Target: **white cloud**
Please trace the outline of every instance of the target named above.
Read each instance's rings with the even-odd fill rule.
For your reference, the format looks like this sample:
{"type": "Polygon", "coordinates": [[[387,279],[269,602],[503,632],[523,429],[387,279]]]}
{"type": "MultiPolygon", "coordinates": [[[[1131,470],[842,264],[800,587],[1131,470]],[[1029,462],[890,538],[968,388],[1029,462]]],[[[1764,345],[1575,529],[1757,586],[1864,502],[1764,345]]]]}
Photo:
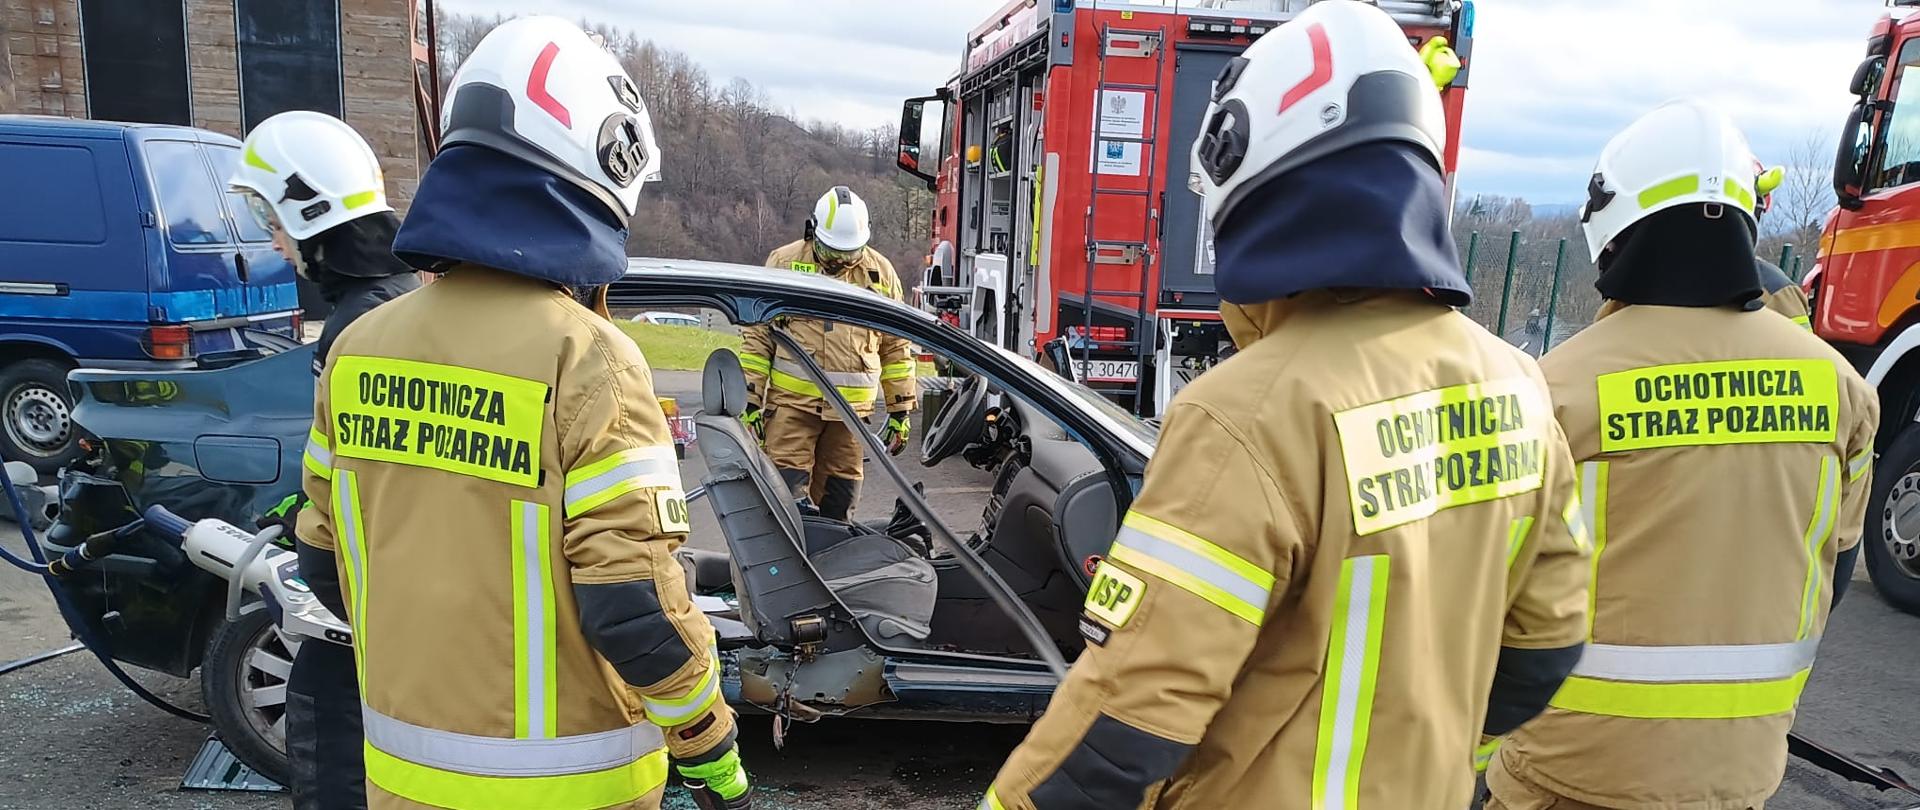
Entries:
{"type": "MultiPolygon", "coordinates": [[[[1686,95],[1724,108],[1743,126],[1763,160],[1783,162],[1789,149],[1817,131],[1832,139],[1851,100],[1844,86],[1864,52],[1865,33],[1883,10],[1881,0],[1479,0],[1459,183],[1463,192],[1515,195],[1546,203],[1578,199],[1595,155],[1609,136],[1661,101],[1686,95]]],[[[903,98],[923,94],[944,83],[958,65],[965,36],[1005,0],[677,0],[441,0],[452,11],[487,13],[549,13],[618,25],[692,57],[722,83],[739,76],[762,88],[776,104],[808,119],[828,120],[862,128],[893,121],[903,98]]]]}

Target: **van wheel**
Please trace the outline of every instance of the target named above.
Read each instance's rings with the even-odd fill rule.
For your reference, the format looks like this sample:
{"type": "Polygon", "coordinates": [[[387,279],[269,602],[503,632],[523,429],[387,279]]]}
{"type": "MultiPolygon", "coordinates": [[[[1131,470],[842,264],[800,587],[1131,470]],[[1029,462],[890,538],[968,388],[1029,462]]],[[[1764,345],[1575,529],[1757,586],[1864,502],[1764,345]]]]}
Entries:
{"type": "Polygon", "coordinates": [[[71,417],[71,404],[66,379],[68,366],[46,359],[33,358],[17,361],[0,370],[0,421],[5,427],[0,432],[0,449],[7,459],[26,462],[42,473],[54,473],[79,457],[78,434],[71,417]]]}
{"type": "Polygon", "coordinates": [[[289,784],[289,765],[286,750],[286,692],[295,649],[287,644],[264,610],[252,610],[235,622],[223,621],[210,640],[202,668],[203,697],[219,737],[236,758],[260,774],[282,785],[289,784]]]}
{"type": "Polygon", "coordinates": [[[1876,588],[1889,603],[1906,612],[1920,615],[1920,425],[1909,424],[1875,463],[1871,500],[1868,506],[1863,540],[1867,569],[1876,588]]]}

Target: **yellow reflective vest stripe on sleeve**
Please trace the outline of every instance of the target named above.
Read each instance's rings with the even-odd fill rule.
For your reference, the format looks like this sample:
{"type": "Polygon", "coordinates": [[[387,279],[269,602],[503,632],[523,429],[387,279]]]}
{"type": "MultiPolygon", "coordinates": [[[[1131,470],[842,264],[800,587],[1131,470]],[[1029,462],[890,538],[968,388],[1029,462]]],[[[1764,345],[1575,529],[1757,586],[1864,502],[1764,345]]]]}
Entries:
{"type": "Polygon", "coordinates": [[[748,353],[740,353],[739,360],[744,371],[751,373],[767,374],[771,368],[771,362],[769,358],[763,355],[748,353]]]}
{"type": "Polygon", "coordinates": [[[1790,320],[1805,329],[1811,331],[1812,329],[1809,316],[1803,315],[1790,317],[1790,320]]]}
{"type": "Polygon", "coordinates": [[[568,518],[579,517],[626,494],[648,489],[662,489],[677,493],[683,491],[675,449],[669,445],[628,449],[570,471],[566,476],[565,513],[568,518]]]}
{"type": "Polygon", "coordinates": [[[1848,482],[1856,481],[1870,470],[1873,459],[1873,451],[1869,449],[1857,454],[1848,461],[1848,482]]]}
{"type": "Polygon", "coordinates": [[[549,551],[550,511],[547,505],[514,500],[509,517],[514,544],[512,563],[514,646],[515,737],[523,739],[549,739],[557,736],[557,639],[558,629],[554,594],[555,580],[549,551]]]}
{"type": "Polygon", "coordinates": [[[1388,555],[1371,555],[1344,560],[1336,593],[1322,694],[1311,806],[1328,810],[1355,810],[1358,806],[1361,772],[1368,744],[1385,617],[1390,568],[1388,555]]]}
{"type": "Polygon", "coordinates": [[[368,585],[365,543],[356,472],[342,469],[331,481],[333,494],[333,512],[341,541],[346,551],[346,563],[343,567],[347,578],[348,620],[354,629],[353,638],[359,683],[365,684],[367,627],[366,618],[366,594],[368,585]]]}
{"type": "Polygon", "coordinates": [[[913,378],[915,371],[915,364],[913,360],[886,364],[882,369],[880,380],[885,381],[907,379],[913,378]]]}
{"type": "Polygon", "coordinates": [[[1722,361],[1657,366],[1599,375],[1600,451],[1609,452],[1683,446],[1800,442],[1830,443],[1835,437],[1839,403],[1835,364],[1827,360],[1783,359],[1722,361]]]}
{"type": "Polygon", "coordinates": [[[1261,625],[1275,579],[1273,575],[1211,542],[1166,523],[1136,512],[1129,512],[1109,552],[1110,558],[1169,582],[1256,626],[1261,625]]]}
{"type": "Polygon", "coordinates": [[[1498,751],[1502,744],[1504,738],[1495,738],[1479,744],[1474,753],[1474,769],[1476,773],[1485,773],[1493,757],[1498,751]]]}
{"type": "Polygon", "coordinates": [[[998,798],[994,790],[990,787],[976,810],[1006,810],[1004,805],[998,798]]]}
{"type": "Polygon", "coordinates": [[[679,699],[658,699],[650,697],[644,699],[644,707],[649,720],[662,728],[671,728],[683,725],[697,718],[713,706],[721,696],[718,675],[721,668],[715,654],[710,650],[709,658],[712,663],[705,675],[689,694],[679,699]]]}
{"type": "Polygon", "coordinates": [[[326,438],[317,428],[311,428],[309,438],[303,456],[303,466],[321,479],[332,479],[333,456],[326,438]]]}
{"type": "Polygon", "coordinates": [[[529,488],[540,485],[542,436],[548,387],[542,383],[464,367],[371,356],[341,356],[334,361],[328,381],[335,442],[334,453],[339,456],[423,467],[529,488]]]}

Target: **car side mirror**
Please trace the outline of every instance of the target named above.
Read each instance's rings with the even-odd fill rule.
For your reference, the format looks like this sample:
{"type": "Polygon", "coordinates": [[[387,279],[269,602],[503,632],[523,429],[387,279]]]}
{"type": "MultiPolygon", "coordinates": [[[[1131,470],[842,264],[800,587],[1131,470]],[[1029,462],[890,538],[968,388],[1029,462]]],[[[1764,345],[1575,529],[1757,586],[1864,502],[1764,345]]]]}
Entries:
{"type": "Polygon", "coordinates": [[[937,162],[939,151],[937,144],[929,151],[923,132],[927,103],[941,101],[938,96],[909,99],[903,103],[898,136],[896,164],[900,169],[921,179],[931,191],[935,188],[935,174],[928,169],[938,169],[932,163],[937,162]]]}
{"type": "Polygon", "coordinates": [[[1837,149],[1833,177],[1833,188],[1840,206],[1848,210],[1858,210],[1863,204],[1864,185],[1871,142],[1871,130],[1869,126],[1874,108],[1870,101],[1864,99],[1854,105],[1845,124],[1837,149]]]}
{"type": "Polygon", "coordinates": [[[1886,60],[1884,56],[1870,56],[1859,64],[1849,83],[1849,89],[1852,94],[1862,98],[1871,97],[1877,91],[1884,69],[1886,60]]]}

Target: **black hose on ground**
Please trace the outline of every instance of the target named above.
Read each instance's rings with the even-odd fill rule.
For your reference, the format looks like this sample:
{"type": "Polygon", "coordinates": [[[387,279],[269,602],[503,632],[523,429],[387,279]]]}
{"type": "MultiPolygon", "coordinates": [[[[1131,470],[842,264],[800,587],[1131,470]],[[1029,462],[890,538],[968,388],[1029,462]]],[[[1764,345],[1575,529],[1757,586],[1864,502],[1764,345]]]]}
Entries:
{"type": "Polygon", "coordinates": [[[0,558],[26,572],[40,576],[47,586],[63,619],[73,634],[100,662],[112,675],[138,697],[159,709],[180,718],[203,724],[211,724],[211,717],[174,705],[155,694],[130,677],[112,657],[106,641],[98,636],[84,620],[68,597],[63,585],[53,573],[52,565],[45,557],[30,521],[24,519],[27,513],[22,499],[11,477],[0,470],[0,485],[15,516],[23,519],[19,525],[32,560],[28,562],[0,547],[0,558]]]}

